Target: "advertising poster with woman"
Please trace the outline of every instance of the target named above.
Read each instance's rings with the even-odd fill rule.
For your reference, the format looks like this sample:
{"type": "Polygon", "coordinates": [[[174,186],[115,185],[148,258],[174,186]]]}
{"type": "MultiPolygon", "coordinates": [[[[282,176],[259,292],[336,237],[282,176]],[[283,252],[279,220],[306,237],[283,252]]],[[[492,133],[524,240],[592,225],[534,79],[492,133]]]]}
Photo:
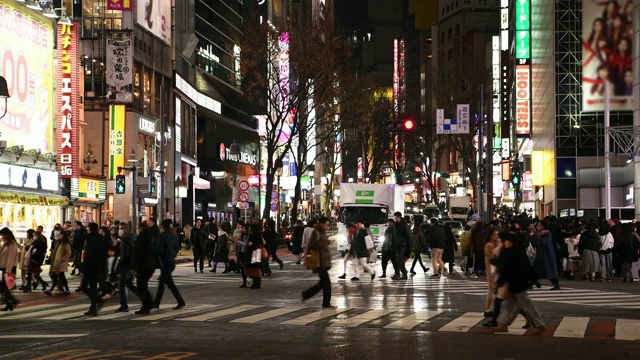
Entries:
{"type": "Polygon", "coordinates": [[[26,149],[40,149],[43,153],[55,151],[53,117],[53,29],[51,20],[41,15],[31,15],[6,3],[0,2],[0,74],[6,78],[8,84],[10,96],[8,100],[6,116],[0,120],[0,140],[6,140],[8,146],[19,145],[24,145],[26,149]]]}
{"type": "Polygon", "coordinates": [[[633,105],[632,40],[633,0],[584,0],[583,5],[583,33],[582,42],[583,56],[582,60],[583,68],[583,80],[582,84],[583,94],[583,111],[587,112],[604,111],[605,93],[608,89],[610,100],[610,107],[611,111],[622,110],[632,110],[633,105]]]}

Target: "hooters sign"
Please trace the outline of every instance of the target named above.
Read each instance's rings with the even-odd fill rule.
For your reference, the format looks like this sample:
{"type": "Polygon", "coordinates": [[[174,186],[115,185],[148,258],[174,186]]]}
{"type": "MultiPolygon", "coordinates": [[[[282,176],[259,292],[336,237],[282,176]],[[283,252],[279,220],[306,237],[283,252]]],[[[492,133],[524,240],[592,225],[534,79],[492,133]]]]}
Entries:
{"type": "Polygon", "coordinates": [[[57,75],[57,125],[56,130],[58,171],[61,178],[79,178],[79,129],[80,111],[78,103],[78,95],[82,90],[79,85],[79,62],[80,57],[78,44],[79,30],[76,26],[63,24],[59,24],[57,39],[57,62],[55,71],[57,75]]]}
{"type": "Polygon", "coordinates": [[[515,72],[516,94],[516,133],[518,137],[526,137],[530,136],[531,126],[531,114],[530,79],[530,65],[517,65],[515,72]]]}

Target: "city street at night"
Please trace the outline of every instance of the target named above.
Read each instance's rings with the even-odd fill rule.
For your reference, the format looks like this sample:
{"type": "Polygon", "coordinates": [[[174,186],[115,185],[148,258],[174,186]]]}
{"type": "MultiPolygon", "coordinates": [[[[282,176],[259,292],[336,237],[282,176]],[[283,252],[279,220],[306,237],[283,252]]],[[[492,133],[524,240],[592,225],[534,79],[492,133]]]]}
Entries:
{"type": "Polygon", "coordinates": [[[166,292],[161,308],[146,316],[135,315],[139,302],[134,294],[129,295],[130,313],[113,313],[119,306],[117,299],[107,300],[97,317],[82,316],[88,307],[87,297],[76,295],[48,298],[39,291],[18,295],[23,303],[12,312],[0,313],[1,359],[370,359],[408,358],[427,359],[582,359],[606,356],[610,359],[636,359],[640,357],[640,300],[639,283],[566,281],[561,291],[548,291],[549,284],[530,292],[547,326],[547,331],[541,336],[527,336],[523,319],[517,318],[507,334],[497,334],[483,326],[482,310],[486,285],[482,278],[471,279],[456,272],[443,279],[433,279],[420,273],[403,282],[387,278],[355,282],[336,279],[342,269],[342,259],[336,257],[331,272],[334,309],[321,309],[318,296],[301,305],[300,292],[317,280],[311,272],[293,263],[295,257],[285,256],[285,268],[279,271],[275,263],[272,276],[263,278],[262,290],[238,289],[241,280],[239,274],[194,273],[190,263],[181,263],[175,273],[175,280],[187,303],[185,309],[173,310],[176,301],[166,292]]]}

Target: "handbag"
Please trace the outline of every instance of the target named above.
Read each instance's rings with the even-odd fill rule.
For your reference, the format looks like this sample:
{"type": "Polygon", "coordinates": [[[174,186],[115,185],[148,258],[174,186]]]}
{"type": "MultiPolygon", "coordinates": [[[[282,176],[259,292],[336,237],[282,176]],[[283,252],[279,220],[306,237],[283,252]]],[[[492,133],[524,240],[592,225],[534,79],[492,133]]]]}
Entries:
{"type": "Polygon", "coordinates": [[[251,264],[260,264],[262,259],[262,253],[261,248],[256,248],[258,249],[253,250],[251,256],[251,264]]]}
{"type": "Polygon", "coordinates": [[[369,264],[375,264],[377,260],[378,254],[377,248],[376,250],[375,248],[371,250],[369,257],[369,264]]]}
{"type": "Polygon", "coordinates": [[[3,281],[8,290],[10,290],[14,288],[16,284],[16,281],[15,274],[11,274],[5,273],[3,277],[3,281]]]}
{"type": "Polygon", "coordinates": [[[266,248],[264,247],[265,246],[261,247],[261,255],[262,259],[267,259],[269,258],[269,254],[266,248]]]}
{"type": "Polygon", "coordinates": [[[316,269],[320,267],[320,263],[319,250],[309,249],[311,250],[308,250],[304,257],[304,266],[309,269],[316,269]]]}
{"type": "Polygon", "coordinates": [[[365,243],[367,250],[369,250],[373,249],[374,245],[372,237],[370,235],[366,235],[368,236],[365,236],[365,243]]]}

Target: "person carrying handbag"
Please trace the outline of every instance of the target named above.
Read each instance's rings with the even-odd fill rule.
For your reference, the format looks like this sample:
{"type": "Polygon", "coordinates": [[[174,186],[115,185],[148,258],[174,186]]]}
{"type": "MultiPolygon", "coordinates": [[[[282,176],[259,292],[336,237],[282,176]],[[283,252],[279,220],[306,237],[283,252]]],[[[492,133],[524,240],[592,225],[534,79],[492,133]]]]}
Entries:
{"type": "Polygon", "coordinates": [[[16,298],[12,295],[11,290],[15,285],[15,270],[19,254],[19,249],[15,237],[9,228],[4,227],[0,231],[0,294],[5,303],[5,307],[0,311],[13,311],[14,307],[18,302],[16,298]]]}
{"type": "Polygon", "coordinates": [[[311,298],[321,290],[323,290],[323,297],[322,308],[335,308],[331,303],[331,283],[328,272],[331,267],[331,254],[329,250],[330,241],[327,235],[327,231],[330,226],[330,220],[326,217],[321,217],[316,227],[309,240],[305,259],[314,252],[317,259],[311,268],[313,272],[318,274],[319,278],[319,282],[301,293],[301,298],[303,302],[311,298]]]}

